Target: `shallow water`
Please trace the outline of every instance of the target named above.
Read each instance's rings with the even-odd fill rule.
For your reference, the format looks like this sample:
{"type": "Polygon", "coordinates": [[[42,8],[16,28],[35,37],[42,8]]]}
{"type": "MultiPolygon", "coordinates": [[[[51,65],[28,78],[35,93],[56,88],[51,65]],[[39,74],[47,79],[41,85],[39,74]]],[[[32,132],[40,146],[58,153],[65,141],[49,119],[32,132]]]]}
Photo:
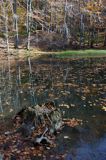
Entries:
{"type": "Polygon", "coordinates": [[[21,72],[22,72],[21,79],[21,85],[17,84],[17,79],[14,78],[17,77],[16,72],[13,72],[13,78],[12,85],[7,85],[8,78],[4,82],[5,75],[2,75],[2,84],[1,88],[2,104],[4,108],[4,114],[12,114],[17,111],[21,109],[21,107],[34,105],[38,103],[38,105],[48,101],[54,101],[57,106],[66,104],[70,107],[59,107],[65,112],[64,117],[69,119],[74,118],[82,120],[82,125],[76,128],[65,126],[61,132],[61,134],[58,134],[56,142],[57,144],[56,148],[52,149],[47,156],[49,160],[53,160],[58,159],[57,155],[65,155],[63,159],[70,160],[106,160],[106,113],[103,109],[106,105],[106,59],[102,58],[76,59],[71,59],[61,60],[49,58],[41,57],[42,58],[34,61],[32,61],[32,69],[33,73],[31,76],[29,73],[28,64],[25,62],[20,64],[21,72]],[[10,112],[10,109],[13,109],[13,112],[10,112]],[[49,156],[53,154],[53,157],[49,156]]]}

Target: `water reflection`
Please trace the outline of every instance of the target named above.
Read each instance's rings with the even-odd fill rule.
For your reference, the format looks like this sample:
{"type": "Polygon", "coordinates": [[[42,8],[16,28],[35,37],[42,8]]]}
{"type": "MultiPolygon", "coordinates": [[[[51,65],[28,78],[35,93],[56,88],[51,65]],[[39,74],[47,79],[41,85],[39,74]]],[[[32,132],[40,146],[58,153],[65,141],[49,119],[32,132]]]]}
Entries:
{"type": "Polygon", "coordinates": [[[74,157],[71,152],[71,154],[73,159],[80,160],[106,160],[106,134],[105,136],[99,139],[94,143],[89,143],[83,142],[79,144],[80,146],[76,148],[76,154],[74,157]]]}

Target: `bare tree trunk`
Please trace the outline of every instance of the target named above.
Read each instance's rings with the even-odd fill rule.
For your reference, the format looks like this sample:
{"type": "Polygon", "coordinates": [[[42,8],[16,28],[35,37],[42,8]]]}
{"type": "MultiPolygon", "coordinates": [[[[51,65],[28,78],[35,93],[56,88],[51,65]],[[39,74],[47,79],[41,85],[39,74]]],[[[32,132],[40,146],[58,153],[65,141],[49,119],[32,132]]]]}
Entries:
{"type": "Polygon", "coordinates": [[[27,0],[27,29],[28,39],[27,48],[29,51],[30,47],[30,43],[31,29],[31,19],[32,5],[32,0],[27,0]]]}
{"type": "MultiPolygon", "coordinates": [[[[10,66],[10,61],[11,63],[10,58],[10,52],[9,43],[9,39],[8,26],[8,18],[7,9],[6,9],[4,1],[2,0],[1,2],[2,6],[2,10],[4,18],[5,31],[5,35],[7,48],[8,57],[7,55],[8,59],[8,71],[9,77],[9,81],[11,81],[11,77],[10,66]]],[[[7,2],[7,1],[6,0],[6,2],[7,2]]]]}
{"type": "Polygon", "coordinates": [[[9,53],[9,42],[8,29],[8,20],[7,11],[6,10],[4,1],[2,0],[1,3],[2,7],[2,11],[4,19],[5,31],[5,35],[7,48],[7,52],[9,53]]]}
{"type": "Polygon", "coordinates": [[[90,44],[90,48],[94,48],[93,44],[94,46],[94,28],[92,28],[90,34],[91,32],[90,39],[91,39],[90,44]]]}
{"type": "Polygon", "coordinates": [[[14,40],[14,47],[17,48],[18,48],[19,39],[18,38],[18,22],[17,9],[17,0],[13,0],[13,8],[14,16],[13,14],[14,22],[14,29],[15,33],[14,40]]]}
{"type": "Polygon", "coordinates": [[[84,34],[84,26],[83,19],[83,15],[84,14],[80,13],[80,48],[82,48],[83,44],[84,36],[83,38],[84,34]]]}
{"type": "Polygon", "coordinates": [[[65,0],[64,13],[64,38],[67,42],[68,39],[69,33],[67,22],[67,7],[68,3],[67,5],[67,0],[65,0]]]}
{"type": "Polygon", "coordinates": [[[105,28],[105,32],[104,41],[104,46],[106,46],[106,30],[105,28]]]}

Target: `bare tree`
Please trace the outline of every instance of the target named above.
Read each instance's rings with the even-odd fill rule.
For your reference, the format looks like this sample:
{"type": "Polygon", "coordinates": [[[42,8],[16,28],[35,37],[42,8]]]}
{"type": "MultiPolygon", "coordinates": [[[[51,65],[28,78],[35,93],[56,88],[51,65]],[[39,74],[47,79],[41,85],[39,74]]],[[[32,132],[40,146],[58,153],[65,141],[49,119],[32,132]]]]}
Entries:
{"type": "Polygon", "coordinates": [[[30,47],[30,43],[31,29],[31,20],[32,6],[32,0],[27,0],[27,31],[28,39],[27,48],[29,51],[30,47]]]}
{"type": "Polygon", "coordinates": [[[14,15],[13,15],[14,29],[15,33],[14,40],[14,47],[17,48],[18,48],[19,41],[18,34],[18,22],[17,9],[17,0],[13,0],[13,10],[14,14],[13,12],[14,15]]]}

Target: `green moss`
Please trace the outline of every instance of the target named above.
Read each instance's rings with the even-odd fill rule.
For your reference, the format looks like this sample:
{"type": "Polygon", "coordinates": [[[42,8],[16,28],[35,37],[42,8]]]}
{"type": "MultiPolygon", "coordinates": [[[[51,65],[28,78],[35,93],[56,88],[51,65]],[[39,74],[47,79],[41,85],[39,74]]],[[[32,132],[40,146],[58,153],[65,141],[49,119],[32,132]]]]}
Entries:
{"type": "Polygon", "coordinates": [[[74,56],[79,56],[77,57],[82,56],[83,57],[96,56],[106,56],[106,50],[99,50],[95,49],[93,50],[89,49],[91,50],[76,50],[78,51],[74,50],[65,51],[58,53],[57,53],[54,55],[58,58],[66,58],[74,56]]]}

